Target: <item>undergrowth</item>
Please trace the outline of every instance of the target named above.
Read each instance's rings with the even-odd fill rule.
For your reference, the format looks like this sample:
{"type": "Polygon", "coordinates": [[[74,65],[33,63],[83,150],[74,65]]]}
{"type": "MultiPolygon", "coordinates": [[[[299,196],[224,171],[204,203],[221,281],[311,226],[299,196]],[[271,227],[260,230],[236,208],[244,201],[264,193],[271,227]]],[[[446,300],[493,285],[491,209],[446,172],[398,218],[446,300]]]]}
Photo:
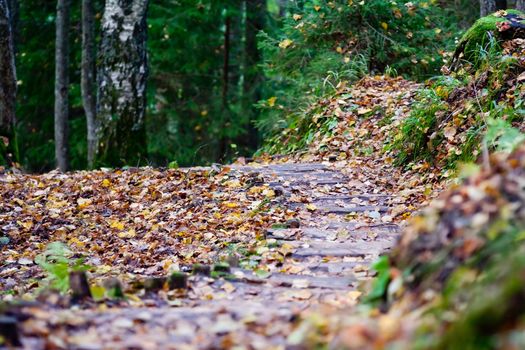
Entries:
{"type": "Polygon", "coordinates": [[[84,258],[80,257],[75,257],[73,252],[62,242],[53,242],[48,244],[44,252],[36,256],[35,261],[46,273],[46,276],[42,285],[43,288],[48,287],[65,294],[69,288],[69,273],[73,271],[85,271],[89,269],[89,266],[84,263],[84,258]]]}
{"type": "MultiPolygon", "coordinates": [[[[312,120],[315,113],[310,107],[315,101],[331,95],[342,85],[354,82],[367,74],[374,74],[387,71],[389,75],[401,75],[418,80],[423,80],[436,73],[443,62],[443,50],[452,47],[456,28],[454,18],[434,1],[412,1],[386,2],[381,0],[361,1],[338,0],[305,2],[301,7],[290,1],[289,14],[283,21],[281,30],[273,34],[261,33],[264,69],[267,80],[267,99],[260,101],[258,105],[262,112],[258,125],[268,141],[261,151],[271,153],[288,153],[303,149],[318,127],[312,120]],[[279,140],[283,140],[287,147],[279,148],[279,140]]],[[[320,123],[329,129],[330,122],[320,123]]]]}
{"type": "Polygon", "coordinates": [[[524,138],[519,129],[522,124],[524,115],[522,106],[525,101],[523,79],[518,77],[525,71],[523,64],[512,55],[517,48],[504,41],[492,38],[478,42],[478,50],[476,55],[470,55],[474,61],[465,60],[457,71],[429,82],[427,87],[419,92],[418,102],[413,105],[411,113],[401,125],[388,149],[395,153],[398,165],[409,165],[413,162],[426,161],[443,170],[456,169],[458,163],[474,161],[491,150],[503,150],[510,151],[524,138]]]}

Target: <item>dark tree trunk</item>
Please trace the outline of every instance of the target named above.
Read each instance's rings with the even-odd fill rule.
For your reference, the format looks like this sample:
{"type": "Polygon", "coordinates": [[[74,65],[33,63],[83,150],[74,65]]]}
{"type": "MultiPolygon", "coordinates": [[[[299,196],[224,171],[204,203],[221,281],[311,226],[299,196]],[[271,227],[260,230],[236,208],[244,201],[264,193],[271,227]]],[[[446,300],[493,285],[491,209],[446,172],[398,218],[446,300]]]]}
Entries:
{"type": "MultiPolygon", "coordinates": [[[[224,45],[223,62],[223,73],[222,100],[222,123],[223,130],[226,130],[230,118],[229,114],[230,114],[228,101],[228,97],[230,81],[230,53],[231,47],[230,48],[231,29],[231,18],[229,12],[225,19],[224,45]]],[[[227,150],[228,138],[226,135],[222,134],[221,133],[219,142],[218,157],[221,161],[225,158],[227,150]]]]}
{"type": "Polygon", "coordinates": [[[19,5],[18,0],[8,0],[8,4],[10,13],[10,18],[11,28],[13,40],[14,51],[16,52],[16,50],[18,39],[19,30],[18,26],[19,20],[19,5]]]}
{"type": "Polygon", "coordinates": [[[57,5],[56,30],[55,63],[55,114],[54,118],[55,150],[56,165],[62,171],[68,170],[68,120],[69,102],[68,95],[69,91],[68,56],[68,34],[70,15],[70,0],[58,0],[57,5]]]}
{"type": "Polygon", "coordinates": [[[88,167],[93,169],[97,144],[96,133],[96,107],[95,84],[95,37],[94,14],[93,4],[92,0],[82,0],[82,55],[81,78],[81,91],[87,126],[87,153],[88,167]]]}
{"type": "Polygon", "coordinates": [[[257,130],[254,126],[256,111],[253,106],[257,101],[261,99],[261,95],[260,86],[262,77],[262,73],[258,65],[261,60],[261,54],[257,46],[257,33],[263,29],[265,24],[265,10],[266,2],[263,0],[246,0],[246,14],[245,37],[245,53],[244,74],[243,95],[244,111],[247,111],[249,115],[248,127],[249,139],[248,146],[252,149],[257,148],[259,143],[257,130]]]}
{"type": "Polygon", "coordinates": [[[147,28],[146,20],[148,0],[106,0],[102,28],[102,40],[100,48],[100,65],[98,71],[97,135],[98,145],[96,158],[101,164],[122,165],[137,165],[146,157],[146,138],[145,125],[147,65],[147,54],[146,50],[147,28]]]}
{"type": "Polygon", "coordinates": [[[280,17],[284,17],[286,16],[286,12],[288,5],[288,1],[290,0],[277,0],[277,2],[279,9],[279,15],[280,17]]]}
{"type": "Polygon", "coordinates": [[[13,159],[12,151],[14,142],[13,138],[14,134],[16,94],[16,77],[15,62],[13,42],[13,34],[11,26],[11,18],[8,4],[6,0],[0,0],[0,138],[0,155],[2,163],[11,163],[13,159]]]}
{"type": "Polygon", "coordinates": [[[525,12],[525,0],[517,0],[516,3],[516,9],[521,11],[525,12]]]}
{"type": "Polygon", "coordinates": [[[234,4],[231,9],[230,21],[229,58],[229,84],[230,86],[228,96],[228,101],[230,104],[241,96],[241,88],[240,84],[242,73],[242,69],[244,52],[244,48],[241,43],[244,36],[243,15],[245,10],[243,1],[239,1],[234,4]]]}
{"type": "Polygon", "coordinates": [[[223,75],[223,83],[222,100],[223,108],[227,108],[227,100],[229,88],[229,70],[230,62],[229,64],[230,58],[230,42],[231,20],[230,15],[227,15],[225,22],[224,42],[223,75]]]}
{"type": "Polygon", "coordinates": [[[480,0],[480,17],[483,17],[488,15],[491,14],[496,11],[496,1],[494,0],[480,0]]]}
{"type": "Polygon", "coordinates": [[[503,10],[507,9],[507,0],[496,0],[496,10],[503,10]]]}

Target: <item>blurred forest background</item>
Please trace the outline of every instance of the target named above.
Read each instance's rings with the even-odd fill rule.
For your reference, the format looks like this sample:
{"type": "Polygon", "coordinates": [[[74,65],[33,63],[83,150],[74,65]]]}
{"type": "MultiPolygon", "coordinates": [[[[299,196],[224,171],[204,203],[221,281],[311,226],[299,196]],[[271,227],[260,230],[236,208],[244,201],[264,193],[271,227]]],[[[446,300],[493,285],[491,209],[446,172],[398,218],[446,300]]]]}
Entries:
{"type": "MultiPolygon", "coordinates": [[[[416,0],[412,1],[356,0],[313,1],[291,0],[152,0],[147,11],[147,33],[142,33],[147,44],[147,71],[141,73],[146,79],[144,119],[131,126],[115,124],[113,132],[122,137],[107,154],[88,161],[87,113],[90,109],[100,126],[102,96],[106,95],[104,80],[112,53],[106,49],[112,38],[104,36],[104,14],[114,5],[141,2],[108,0],[60,1],[58,7],[67,6],[66,22],[57,22],[57,2],[45,0],[11,0],[14,48],[16,53],[17,93],[16,116],[5,162],[15,162],[26,171],[43,172],[56,168],[55,141],[56,107],[55,92],[58,73],[67,78],[62,89],[66,91],[65,120],[62,136],[65,140],[62,169],[83,169],[96,166],[150,165],[159,166],[185,166],[229,161],[239,156],[249,156],[262,147],[262,140],[274,137],[293,124],[312,101],[333,91],[339,84],[354,81],[366,74],[386,72],[422,81],[437,74],[447,57],[447,48],[453,48],[455,41],[479,16],[479,2],[464,0],[416,0]],[[94,56],[92,86],[86,85],[96,97],[82,96],[82,68],[86,63],[83,51],[87,46],[88,55],[94,56]],[[66,25],[65,52],[65,72],[57,72],[55,62],[58,24],[66,25]],[[135,149],[127,153],[119,151],[128,141],[135,149]],[[86,38],[86,28],[93,30],[91,46],[86,38]]],[[[103,141],[99,132],[98,143],[103,141]]]]}

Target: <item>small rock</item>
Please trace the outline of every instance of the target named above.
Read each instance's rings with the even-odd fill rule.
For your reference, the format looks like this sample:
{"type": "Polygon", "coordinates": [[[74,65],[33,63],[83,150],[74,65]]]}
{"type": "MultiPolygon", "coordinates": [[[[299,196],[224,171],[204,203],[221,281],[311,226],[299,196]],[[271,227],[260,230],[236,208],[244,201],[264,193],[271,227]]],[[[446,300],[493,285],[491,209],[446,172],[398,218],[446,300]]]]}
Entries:
{"type": "Polygon", "coordinates": [[[273,190],[275,194],[276,197],[283,196],[284,194],[284,188],[281,186],[276,186],[278,187],[274,187],[273,190]]]}
{"type": "Polygon", "coordinates": [[[211,269],[209,265],[199,264],[194,264],[192,269],[192,273],[195,275],[201,275],[210,276],[211,272],[211,269]]]}
{"type": "Polygon", "coordinates": [[[19,264],[24,265],[29,265],[33,264],[33,260],[29,258],[27,258],[23,257],[25,258],[20,258],[18,261],[19,264]]]}
{"type": "Polygon", "coordinates": [[[297,219],[291,219],[286,222],[286,227],[289,228],[299,228],[300,226],[300,221],[297,219]]]}
{"type": "Polygon", "coordinates": [[[125,329],[132,328],[134,325],[133,321],[131,319],[125,318],[119,318],[114,321],[113,320],[112,326],[119,328],[125,329]]]}
{"type": "MultiPolygon", "coordinates": [[[[171,290],[176,289],[186,289],[187,287],[187,283],[188,277],[187,273],[175,271],[177,272],[172,272],[169,276],[167,280],[169,289],[171,290]]],[[[208,268],[209,270],[209,265],[208,268]]]]}
{"type": "Polygon", "coordinates": [[[91,294],[86,273],[83,271],[74,271],[69,273],[69,277],[70,283],[70,287],[72,291],[72,301],[77,302],[82,299],[91,298],[91,294]]]}
{"type": "Polygon", "coordinates": [[[0,316],[0,335],[8,345],[15,347],[21,346],[22,345],[20,341],[18,328],[17,325],[17,319],[13,317],[4,316],[0,316]]]}
{"type": "Polygon", "coordinates": [[[231,269],[230,270],[230,265],[226,263],[218,263],[213,265],[213,272],[224,273],[230,273],[231,269]]]}
{"type": "Polygon", "coordinates": [[[162,277],[149,277],[151,278],[147,278],[144,282],[144,289],[148,292],[155,292],[160,290],[163,288],[165,281],[166,283],[166,278],[162,277]]]}
{"type": "Polygon", "coordinates": [[[124,296],[122,285],[120,281],[116,278],[113,277],[108,279],[104,281],[104,286],[107,291],[108,291],[110,296],[114,298],[123,298],[124,296]]]}

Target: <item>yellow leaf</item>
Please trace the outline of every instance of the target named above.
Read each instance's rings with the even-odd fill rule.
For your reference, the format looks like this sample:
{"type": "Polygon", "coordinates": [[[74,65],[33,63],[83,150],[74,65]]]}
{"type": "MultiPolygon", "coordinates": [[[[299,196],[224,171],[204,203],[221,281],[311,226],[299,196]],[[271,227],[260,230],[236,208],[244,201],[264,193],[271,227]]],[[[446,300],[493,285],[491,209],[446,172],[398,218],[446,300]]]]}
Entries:
{"type": "Polygon", "coordinates": [[[358,291],[351,291],[347,293],[348,297],[350,298],[350,300],[354,301],[358,299],[362,294],[362,292],[358,291]]]}
{"type": "Polygon", "coordinates": [[[102,186],[104,187],[108,187],[112,184],[111,183],[109,179],[104,179],[102,182],[102,186]]]}
{"type": "Polygon", "coordinates": [[[27,230],[30,230],[33,226],[33,222],[31,221],[17,221],[16,223],[21,226],[27,230]]]}
{"type": "Polygon", "coordinates": [[[287,48],[294,43],[293,42],[293,41],[289,39],[285,39],[279,43],[279,47],[282,49],[286,49],[287,48]]]}
{"type": "Polygon", "coordinates": [[[92,200],[84,198],[79,198],[77,201],[78,209],[82,210],[83,209],[89,206],[92,202],[92,200]]]}
{"type": "Polygon", "coordinates": [[[228,282],[225,282],[221,287],[224,291],[228,293],[232,293],[236,289],[234,285],[228,282]]]}
{"type": "Polygon", "coordinates": [[[382,22],[381,24],[382,28],[386,31],[388,28],[388,24],[386,22],[382,22]]]}
{"type": "Polygon", "coordinates": [[[131,228],[130,230],[122,232],[121,232],[117,235],[121,238],[134,238],[136,236],[136,232],[135,229],[131,228]]]}
{"type": "Polygon", "coordinates": [[[239,204],[235,202],[225,202],[224,205],[225,206],[228,208],[235,208],[239,207],[239,204]]]}
{"type": "Polygon", "coordinates": [[[105,294],[105,289],[101,286],[97,285],[93,285],[89,287],[91,288],[90,289],[92,296],[95,301],[101,300],[104,298],[105,294]]]}
{"type": "Polygon", "coordinates": [[[453,141],[455,136],[457,132],[456,128],[452,126],[448,126],[444,128],[444,132],[443,133],[446,138],[450,141],[453,141]]]}
{"type": "Polygon", "coordinates": [[[294,14],[293,17],[294,20],[297,21],[303,18],[302,17],[302,16],[298,14],[294,14]]]}
{"type": "Polygon", "coordinates": [[[275,196],[275,191],[271,189],[266,189],[261,193],[267,197],[272,198],[276,197],[275,196]]]}
{"type": "Polygon", "coordinates": [[[274,96],[272,97],[271,97],[267,100],[268,104],[270,107],[274,107],[275,103],[277,99],[278,98],[274,96]]]}
{"type": "Polygon", "coordinates": [[[307,300],[311,298],[313,294],[309,291],[304,289],[302,290],[296,290],[298,291],[292,290],[290,291],[285,293],[285,297],[288,297],[293,299],[302,300],[307,300]]]}
{"type": "Polygon", "coordinates": [[[319,11],[321,8],[321,7],[317,5],[315,6],[314,7],[315,11],[319,11]]]}
{"type": "Polygon", "coordinates": [[[110,227],[113,228],[120,230],[123,230],[124,228],[124,223],[117,221],[119,220],[115,220],[111,222],[110,227]]]}
{"type": "Polygon", "coordinates": [[[358,112],[359,116],[360,115],[366,114],[372,111],[372,109],[368,108],[359,108],[357,112],[358,112]]]}
{"type": "Polygon", "coordinates": [[[112,267],[108,265],[101,265],[96,268],[96,272],[100,274],[104,274],[110,272],[112,269],[112,267]]]}
{"type": "Polygon", "coordinates": [[[317,207],[313,204],[310,204],[306,205],[307,210],[312,211],[318,210],[317,209],[317,207]]]}

